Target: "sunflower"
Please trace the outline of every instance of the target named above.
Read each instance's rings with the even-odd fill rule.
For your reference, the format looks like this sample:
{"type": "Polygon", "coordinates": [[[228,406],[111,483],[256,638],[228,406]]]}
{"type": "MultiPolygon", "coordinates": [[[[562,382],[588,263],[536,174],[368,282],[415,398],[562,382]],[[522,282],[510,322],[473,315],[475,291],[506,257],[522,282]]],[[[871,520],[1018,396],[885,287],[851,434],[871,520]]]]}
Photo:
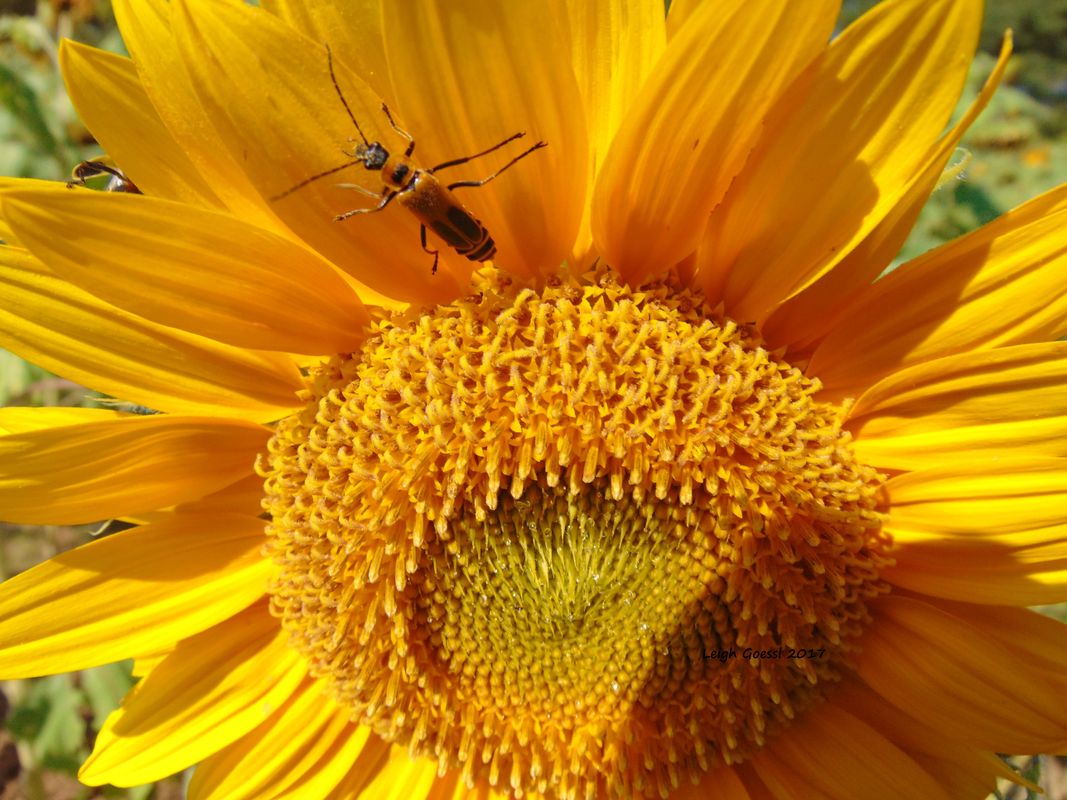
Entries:
{"type": "Polygon", "coordinates": [[[79,777],[88,784],[138,785],[196,765],[190,798],[925,798],[981,798],[1011,772],[995,753],[1063,752],[1067,742],[1067,640],[1061,625],[1024,607],[1067,600],[1063,498],[1067,488],[1067,302],[1062,290],[1067,239],[1067,187],[1050,192],[880,278],[1007,64],[1008,44],[976,102],[946,131],[978,39],[979,0],[888,0],[834,37],[837,3],[821,0],[675,1],[665,19],[660,0],[531,4],[456,0],[412,4],[115,0],[129,59],[67,42],[61,52],[65,79],[79,112],[125,176],[116,193],[21,180],[4,184],[0,345],[93,389],[161,413],[95,409],[5,409],[0,416],[0,511],[11,522],[69,524],[116,518],[132,525],[10,579],[0,591],[0,674],[7,678],[58,673],[133,657],[138,684],[104,726],[79,777]],[[449,168],[423,223],[460,219],[497,249],[490,262],[465,260],[398,203],[338,223],[334,218],[387,198],[391,173],[359,159],[376,143],[409,169],[449,168]]]}

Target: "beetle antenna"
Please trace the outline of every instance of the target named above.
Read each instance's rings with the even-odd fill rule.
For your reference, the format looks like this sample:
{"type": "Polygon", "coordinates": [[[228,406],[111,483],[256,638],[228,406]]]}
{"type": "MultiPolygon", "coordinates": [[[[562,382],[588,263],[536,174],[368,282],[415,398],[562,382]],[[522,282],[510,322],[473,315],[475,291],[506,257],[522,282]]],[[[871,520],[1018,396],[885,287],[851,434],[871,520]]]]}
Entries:
{"type": "Polygon", "coordinates": [[[281,193],[268,198],[268,202],[274,202],[282,199],[309,184],[322,178],[336,173],[360,163],[357,161],[350,161],[336,167],[331,168],[303,180],[281,193]]]}
{"type": "Polygon", "coordinates": [[[360,127],[347,101],[342,92],[336,77],[333,65],[331,48],[326,43],[328,66],[332,82],[338,96],[352,122],[363,141],[365,146],[369,146],[370,144],[360,127]]]}

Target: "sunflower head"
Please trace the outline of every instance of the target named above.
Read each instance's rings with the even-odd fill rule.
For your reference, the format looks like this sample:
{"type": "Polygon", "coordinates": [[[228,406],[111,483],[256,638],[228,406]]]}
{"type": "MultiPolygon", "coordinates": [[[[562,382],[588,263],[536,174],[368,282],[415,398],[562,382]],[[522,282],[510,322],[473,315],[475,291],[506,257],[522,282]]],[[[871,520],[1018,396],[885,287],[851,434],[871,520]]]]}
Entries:
{"type": "Polygon", "coordinates": [[[81,779],[136,785],[196,765],[190,800],[537,797],[548,800],[669,798],[980,797],[1006,769],[995,753],[1059,750],[1067,739],[1067,650],[1060,626],[1014,606],[1067,599],[1062,563],[1065,427],[1067,302],[1061,291],[1067,190],[1057,190],[881,278],[918,211],[1006,68],[1006,48],[988,85],[946,133],[979,31],[979,0],[888,0],[836,36],[833,0],[677,0],[665,20],[660,1],[523,3],[441,0],[415,3],[175,0],[113,0],[131,59],[67,45],[63,58],[72,95],[134,194],[17,183],[0,193],[0,343],[80,382],[163,413],[144,416],[99,409],[0,412],[0,499],[5,517],[28,523],[128,519],[133,527],[40,566],[0,588],[0,674],[19,677],[137,657],[141,683],[104,727],[81,779]]]}
{"type": "Polygon", "coordinates": [[[313,373],[304,411],[279,425],[260,469],[267,482],[270,552],[280,568],[271,603],[298,648],[341,706],[385,737],[478,781],[536,795],[609,796],[665,792],[721,763],[737,763],[836,682],[869,617],[864,602],[886,589],[878,573],[887,562],[878,509],[881,477],[853,457],[841,407],[815,400],[819,385],[763,348],[755,331],[710,312],[697,295],[667,281],[629,290],[606,269],[579,282],[552,281],[541,291],[523,289],[491,269],[478,276],[473,295],[444,307],[379,323],[360,352],[336,357],[313,373]]]}

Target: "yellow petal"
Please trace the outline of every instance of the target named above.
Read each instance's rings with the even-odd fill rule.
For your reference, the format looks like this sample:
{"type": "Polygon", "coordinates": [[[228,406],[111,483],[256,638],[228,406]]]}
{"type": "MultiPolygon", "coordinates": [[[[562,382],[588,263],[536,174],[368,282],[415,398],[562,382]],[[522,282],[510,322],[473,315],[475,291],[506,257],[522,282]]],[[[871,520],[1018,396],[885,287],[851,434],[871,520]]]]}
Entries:
{"type": "MultiPolygon", "coordinates": [[[[275,795],[280,800],[300,800],[304,798],[331,797],[356,799],[372,781],[387,759],[390,745],[365,728],[335,720],[332,730],[324,732],[324,738],[330,746],[319,760],[303,773],[295,776],[296,780],[286,781],[288,785],[275,795]]],[[[249,795],[250,800],[257,796],[249,795]]]]}
{"type": "Polygon", "coordinates": [[[840,396],[858,393],[891,371],[946,355],[1055,338],[1067,332],[1067,294],[1062,290],[1067,261],[1067,186],[1061,186],[1011,211],[979,229],[905,264],[871,286],[840,320],[812,355],[808,373],[818,376],[830,394],[840,396]]]}
{"type": "Polygon", "coordinates": [[[888,523],[897,538],[920,542],[950,538],[963,542],[985,539],[1003,544],[1037,543],[1045,536],[1044,529],[1067,524],[1067,458],[1019,458],[998,456],[988,459],[919,470],[894,477],[885,485],[890,497],[891,516],[888,523]]]}
{"type": "Polygon", "coordinates": [[[773,738],[752,757],[752,767],[777,797],[853,800],[856,796],[871,800],[898,800],[903,797],[919,797],[929,800],[948,797],[936,779],[927,773],[908,755],[874,728],[833,704],[825,703],[811,709],[786,730],[773,738]]]}
{"type": "MultiPolygon", "coordinates": [[[[0,203],[0,247],[7,246],[20,246],[18,239],[14,232],[3,217],[2,201],[0,203]]],[[[0,177],[0,190],[21,181],[21,179],[0,177]]],[[[35,184],[46,185],[52,182],[40,181],[33,181],[35,184]]]]}
{"type": "Polygon", "coordinates": [[[918,720],[892,705],[870,688],[854,678],[847,678],[839,689],[834,690],[828,702],[855,715],[898,746],[930,774],[937,777],[941,785],[952,797],[967,798],[984,797],[996,789],[996,778],[1016,781],[1025,784],[1011,768],[991,751],[984,751],[944,737],[922,725],[918,720]]]}
{"type": "Polygon", "coordinates": [[[261,503],[263,495],[263,479],[253,474],[245,477],[236,482],[217,491],[176,507],[177,512],[193,513],[222,512],[245,513],[257,517],[261,511],[261,503]]]}
{"type": "MultiPolygon", "coordinates": [[[[485,783],[476,783],[473,788],[468,788],[459,770],[449,770],[442,776],[437,777],[430,788],[427,794],[419,796],[421,800],[510,800],[512,794],[499,791],[492,788],[485,783]]],[[[352,794],[352,800],[356,800],[356,796],[352,794]]]]}
{"type": "Polygon", "coordinates": [[[129,418],[118,411],[90,408],[68,408],[8,407],[0,410],[0,435],[28,433],[45,430],[55,427],[77,425],[129,418]]]}
{"type": "Polygon", "coordinates": [[[602,255],[634,286],[695,250],[712,207],[719,203],[747,158],[761,130],[764,116],[784,88],[826,46],[838,8],[834,0],[812,0],[802,3],[771,0],[724,0],[702,4],[690,15],[643,86],[616,135],[598,179],[593,198],[592,226],[595,240],[602,255]]]}
{"type": "Polygon", "coordinates": [[[737,800],[777,800],[760,777],[749,760],[733,767],[747,794],[741,796],[737,800]]]}
{"type": "Polygon", "coordinates": [[[720,207],[712,215],[698,258],[696,280],[713,302],[722,299],[734,319],[762,323],[778,304],[814,281],[862,241],[900,203],[910,182],[928,166],[929,151],[947,122],[961,92],[978,38],[982,13],[980,0],[892,0],[879,4],[832,42],[824,55],[766,118],[765,132],[720,207]]]}
{"type": "Polygon", "coordinates": [[[60,45],[60,64],[68,93],[82,120],[102,147],[140,189],[147,194],[209,208],[221,208],[222,204],[215,192],[204,180],[163,123],[142,87],[135,68],[130,59],[65,39],[60,45]]]}
{"type": "Polygon", "coordinates": [[[215,492],[171,507],[122,517],[122,521],[134,524],[147,524],[167,520],[177,513],[210,513],[217,512],[225,514],[234,513],[258,516],[262,513],[263,479],[253,473],[215,492]]]}
{"type": "Polygon", "coordinates": [[[480,152],[513,134],[525,130],[526,137],[488,156],[448,171],[447,180],[482,180],[537,141],[547,141],[548,147],[532,154],[486,186],[460,190],[456,196],[482,221],[496,241],[499,253],[493,262],[519,275],[554,274],[561,261],[571,254],[585,202],[589,151],[581,96],[571,63],[571,49],[557,18],[537,4],[475,0],[427,0],[417,3],[383,3],[384,31],[403,31],[403,36],[386,36],[386,49],[396,89],[400,116],[419,144],[422,164],[431,165],[480,152]]]}
{"type": "Polygon", "coordinates": [[[885,530],[893,536],[895,565],[882,573],[893,584],[932,596],[986,604],[1029,605],[1067,601],[1067,459],[1018,459],[998,457],[988,460],[917,471],[895,477],[886,484],[891,498],[891,516],[885,530]]]}
{"type": "MultiPolygon", "coordinates": [[[[1010,32],[1005,37],[997,63],[979,93],[965,113],[939,141],[931,147],[927,156],[911,178],[907,178],[900,200],[861,242],[816,281],[777,308],[762,327],[763,337],[775,347],[788,346],[790,353],[803,353],[807,358],[816,341],[834,328],[838,320],[853,307],[896,256],[911,232],[916,220],[944,173],[945,166],[953,156],[961,138],[989,102],[1000,83],[1007,68],[1012,50],[1010,32]]],[[[893,335],[894,340],[902,335],[898,328],[893,335]]],[[[875,310],[883,310],[881,303],[875,310]]]]}
{"type": "Polygon", "coordinates": [[[721,800],[752,800],[754,796],[747,791],[738,773],[732,767],[720,767],[704,774],[698,785],[694,785],[683,779],[680,786],[670,794],[670,800],[706,800],[711,797],[721,800]]]}
{"type": "MultiPolygon", "coordinates": [[[[76,524],[145,512],[193,499],[219,489],[251,473],[256,454],[264,449],[270,431],[254,424],[197,417],[159,416],[130,417],[54,427],[0,437],[0,512],[5,520],[25,524],[76,524]]],[[[47,421],[51,409],[32,409],[47,421]]],[[[10,409],[0,409],[1,429],[10,409]]]]}
{"type": "Polygon", "coordinates": [[[364,784],[369,782],[386,757],[390,746],[365,727],[358,726],[348,721],[348,713],[324,696],[318,683],[308,679],[277,712],[255,729],[225,749],[207,759],[197,767],[188,789],[189,800],[253,800],[282,797],[302,790],[307,798],[344,796],[338,793],[331,794],[351,773],[362,774],[364,784]]]}
{"type": "Polygon", "coordinates": [[[308,3],[304,0],[262,0],[260,5],[283,20],[312,41],[328,44],[338,59],[359,76],[387,103],[394,105],[392,87],[382,31],[380,0],[347,0],[343,3],[327,2],[308,3]]]}
{"type": "Polygon", "coordinates": [[[1067,459],[1022,459],[1001,457],[907,473],[893,478],[886,485],[891,498],[891,515],[885,529],[894,537],[896,566],[885,569],[883,576],[892,583],[927,595],[989,604],[1020,605],[1059,602],[1067,597],[1067,459]]]}
{"type": "MultiPolygon", "coordinates": [[[[219,146],[240,164],[258,194],[295,234],[359,282],[359,293],[364,302],[399,307],[401,300],[430,304],[452,300],[462,291],[470,270],[454,277],[447,268],[431,274],[432,259],[420,247],[418,222],[400,206],[338,222],[333,217],[354,208],[373,208],[377,201],[338,184],[355,183],[374,193],[382,191],[382,179],[342,151],[351,149],[357,133],[331,81],[325,47],[298,34],[277,17],[242,3],[221,3],[210,0],[174,0],[174,31],[189,70],[189,78],[219,137],[219,146]],[[351,168],[308,184],[283,197],[278,197],[310,177],[347,163],[351,168]]],[[[379,97],[338,58],[332,64],[347,102],[367,137],[382,140],[389,149],[403,148],[403,140],[388,128],[379,97]]]]}
{"type": "Polygon", "coordinates": [[[166,649],[155,652],[148,655],[143,655],[135,657],[132,667],[131,673],[133,677],[142,678],[148,674],[163,661],[163,659],[173,651],[173,645],[166,649]]]}
{"type": "Polygon", "coordinates": [[[156,322],[238,346],[298,353],[347,352],[358,348],[368,316],[359,299],[324,259],[287,239],[224,214],[164,200],[128,194],[97,192],[44,192],[10,190],[4,194],[4,213],[28,249],[62,276],[112,304],[156,322]]]}
{"type": "Polygon", "coordinates": [[[896,564],[882,571],[882,578],[895,585],[930,596],[978,603],[1026,606],[1067,601],[1067,524],[1051,532],[1045,542],[1016,546],[988,541],[964,542],[949,540],[899,543],[891,552],[896,564]]]}
{"type": "MultiPolygon", "coordinates": [[[[572,63],[586,113],[590,158],[589,174],[593,180],[603,163],[615,134],[647,77],[665,49],[666,40],[663,4],[657,0],[609,0],[609,2],[565,2],[572,63]]],[[[591,244],[590,218],[591,206],[585,203],[583,223],[576,250],[581,257],[591,244]]],[[[677,2],[670,5],[673,13],[677,2]]]]}
{"type": "Polygon", "coordinates": [[[874,619],[866,632],[856,660],[859,676],[883,697],[941,735],[994,752],[1034,753],[1060,750],[1067,741],[1067,683],[1062,676],[1062,661],[1054,671],[1028,659],[1025,653],[964,620],[930,604],[891,595],[873,602],[874,619]]]}
{"type": "Polygon", "coordinates": [[[1022,457],[1067,456],[1067,342],[1015,346],[954,356],[911,367],[889,376],[862,395],[853,409],[848,426],[856,436],[855,453],[860,460],[884,469],[911,470],[1004,455],[1022,457]]]}
{"type": "Polygon", "coordinates": [[[159,325],[114,307],[59,278],[25,251],[11,247],[0,248],[0,345],[29,361],[100,392],[170,413],[203,414],[268,421],[287,415],[297,404],[296,394],[303,384],[292,359],[280,354],[249,351],[159,325]]]}
{"type": "Polygon", "coordinates": [[[270,718],[296,690],[307,674],[303,660],[287,644],[287,635],[267,611],[266,604],[260,604],[182,643],[126,697],[120,709],[110,715],[98,736],[93,753],[83,765],[78,778],[89,785],[133,786],[154,781],[182,770],[225,747],[270,718]]]}
{"type": "Polygon", "coordinates": [[[419,800],[428,796],[437,778],[437,762],[426,758],[414,759],[410,756],[406,747],[392,746],[387,761],[366,791],[366,796],[375,800],[419,800]]]}
{"type": "Polygon", "coordinates": [[[0,584],[0,672],[6,679],[60,673],[118,661],[184,639],[221,622],[264,595],[271,564],[260,555],[264,543],[263,522],[252,515],[176,515],[169,521],[113,534],[56,557],[0,584]]]}
{"type": "Polygon", "coordinates": [[[132,57],[144,91],[180,149],[185,152],[202,179],[236,217],[284,233],[284,228],[259,194],[253,189],[239,162],[230,156],[213,127],[210,119],[195,92],[171,30],[169,0],[113,0],[112,7],[125,45],[132,57]]]}
{"type": "Polygon", "coordinates": [[[1062,622],[1031,610],[1004,606],[994,606],[942,601],[939,605],[947,612],[994,638],[1004,647],[1010,648],[1030,664],[1053,675],[1059,674],[1067,660],[1067,629],[1062,622]]]}
{"type": "Polygon", "coordinates": [[[663,4],[657,0],[639,0],[632,2],[611,0],[597,3],[566,3],[571,51],[571,59],[586,110],[589,144],[594,160],[593,175],[603,161],[616,131],[624,120],[644,82],[665,49],[666,40],[663,4]]]}
{"type": "Polygon", "coordinates": [[[668,13],[666,21],[666,33],[668,37],[673,39],[681,30],[684,30],[684,25],[695,10],[699,7],[703,0],[673,0],[668,6],[668,13]]]}

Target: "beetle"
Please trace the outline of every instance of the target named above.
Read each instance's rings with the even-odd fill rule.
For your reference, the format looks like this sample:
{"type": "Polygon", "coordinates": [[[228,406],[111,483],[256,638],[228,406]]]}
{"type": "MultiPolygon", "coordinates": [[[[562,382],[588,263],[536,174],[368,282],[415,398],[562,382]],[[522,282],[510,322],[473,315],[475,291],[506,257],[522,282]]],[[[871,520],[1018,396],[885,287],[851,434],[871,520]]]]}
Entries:
{"type": "Polygon", "coordinates": [[[141,190],[119,168],[112,167],[96,159],[81,162],[72,169],[72,178],[67,183],[67,187],[84,186],[87,180],[105,174],[111,176],[106,187],[106,191],[136,194],[142,194],[141,190]]]}
{"type": "Polygon", "coordinates": [[[350,210],[334,217],[334,221],[342,221],[357,215],[382,211],[395,199],[420,221],[420,237],[423,250],[434,257],[432,273],[436,275],[440,252],[430,248],[427,241],[427,228],[431,230],[459,254],[473,261],[483,262],[495,256],[496,248],[493,238],[485,227],[453,194],[453,190],[464,187],[478,187],[484,185],[533,152],[548,145],[542,140],[515,157],[491,175],[481,180],[459,181],[444,185],[434,176],[438,171],[463,164],[493,152],[524,136],[524,131],[517,132],[488,149],[470,156],[447,161],[428,169],[419,168],[410,160],[415,148],[414,138],[396,123],[387,105],[383,103],[381,108],[392,129],[408,142],[401,156],[391,155],[381,142],[367,140],[341,90],[334,71],[331,49],[327,46],[327,59],[331,80],[339,98],[362,141],[351,151],[341,151],[354,160],[309,177],[270,199],[271,203],[280,200],[313,182],[359,164],[369,171],[379,172],[384,184],[381,192],[374,192],[357,184],[339,184],[380,200],[376,206],[350,210]]]}

